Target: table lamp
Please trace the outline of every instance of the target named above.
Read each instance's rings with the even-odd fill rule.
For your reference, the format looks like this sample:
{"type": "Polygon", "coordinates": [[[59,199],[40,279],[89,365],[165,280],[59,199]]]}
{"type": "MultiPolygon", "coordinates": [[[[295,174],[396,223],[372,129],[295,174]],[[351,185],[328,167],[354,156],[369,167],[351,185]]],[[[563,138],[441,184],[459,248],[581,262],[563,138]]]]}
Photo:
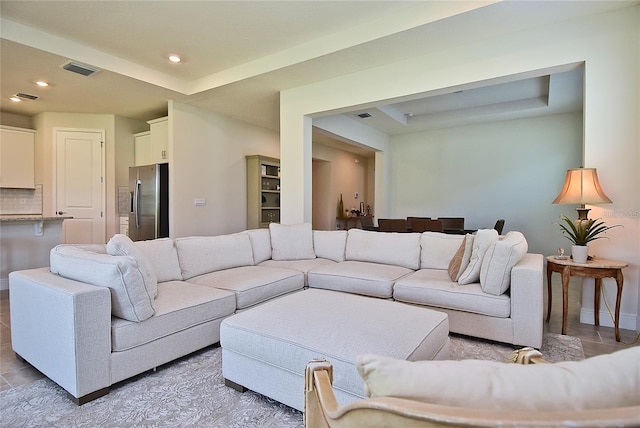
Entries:
{"type": "Polygon", "coordinates": [[[589,204],[612,203],[611,199],[604,193],[599,182],[597,173],[595,168],[577,168],[567,170],[564,184],[562,189],[552,204],[581,204],[580,208],[577,208],[578,214],[578,220],[587,220],[589,209],[585,208],[585,204],[589,204]]]}

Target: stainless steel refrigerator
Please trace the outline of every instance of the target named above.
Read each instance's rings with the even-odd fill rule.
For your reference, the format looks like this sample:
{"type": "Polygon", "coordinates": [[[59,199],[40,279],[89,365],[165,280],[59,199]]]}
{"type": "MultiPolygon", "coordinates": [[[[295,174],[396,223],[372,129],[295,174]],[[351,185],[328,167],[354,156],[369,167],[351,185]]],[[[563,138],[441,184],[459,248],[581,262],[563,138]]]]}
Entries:
{"type": "Polygon", "coordinates": [[[129,215],[129,237],[134,241],[139,241],[160,238],[169,236],[169,218],[168,164],[164,163],[129,168],[129,188],[131,199],[131,211],[129,215]]]}

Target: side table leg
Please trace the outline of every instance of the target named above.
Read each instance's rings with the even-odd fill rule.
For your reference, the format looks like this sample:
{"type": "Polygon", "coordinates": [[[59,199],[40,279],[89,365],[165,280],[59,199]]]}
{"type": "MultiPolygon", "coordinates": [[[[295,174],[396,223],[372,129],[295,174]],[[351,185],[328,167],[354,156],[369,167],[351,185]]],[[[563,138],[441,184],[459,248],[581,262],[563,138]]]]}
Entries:
{"type": "Polygon", "coordinates": [[[547,311],[546,322],[549,322],[551,313],[552,303],[552,284],[551,280],[553,272],[548,263],[547,268],[547,284],[548,298],[547,311]]]}
{"type": "Polygon", "coordinates": [[[594,311],[594,324],[595,326],[599,326],[599,311],[600,303],[601,287],[602,279],[600,278],[595,278],[594,311]]]}
{"type": "Polygon", "coordinates": [[[615,338],[617,342],[620,342],[619,324],[621,299],[623,287],[623,278],[622,269],[618,269],[616,277],[617,289],[616,303],[615,310],[615,319],[614,323],[615,333],[615,338]]]}
{"type": "Polygon", "coordinates": [[[567,265],[562,271],[561,276],[562,274],[563,302],[562,327],[562,334],[566,335],[567,326],[568,310],[568,294],[570,275],[570,270],[567,265]]]}

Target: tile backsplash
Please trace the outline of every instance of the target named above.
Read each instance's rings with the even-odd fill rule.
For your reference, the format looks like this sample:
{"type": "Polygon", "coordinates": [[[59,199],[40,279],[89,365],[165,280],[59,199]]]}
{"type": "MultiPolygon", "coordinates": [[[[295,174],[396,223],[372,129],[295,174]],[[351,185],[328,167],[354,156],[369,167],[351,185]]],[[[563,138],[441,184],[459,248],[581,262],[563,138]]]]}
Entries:
{"type": "Polygon", "coordinates": [[[37,215],[42,214],[42,205],[43,207],[42,196],[43,192],[42,185],[36,185],[36,189],[22,189],[0,188],[0,215],[27,214],[33,214],[37,215]]]}

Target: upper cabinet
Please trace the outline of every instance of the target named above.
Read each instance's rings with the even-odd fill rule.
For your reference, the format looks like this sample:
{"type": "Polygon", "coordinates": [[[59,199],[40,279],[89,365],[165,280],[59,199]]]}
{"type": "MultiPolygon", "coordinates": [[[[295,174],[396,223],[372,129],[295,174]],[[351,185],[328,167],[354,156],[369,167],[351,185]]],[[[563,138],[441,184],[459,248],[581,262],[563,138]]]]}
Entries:
{"type": "Polygon", "coordinates": [[[35,130],[26,129],[4,126],[0,126],[0,187],[5,188],[22,188],[35,189],[35,130]]]}
{"type": "Polygon", "coordinates": [[[164,117],[146,122],[150,125],[150,131],[139,133],[134,135],[135,153],[135,165],[137,166],[158,163],[168,163],[168,117],[164,117]]]}

